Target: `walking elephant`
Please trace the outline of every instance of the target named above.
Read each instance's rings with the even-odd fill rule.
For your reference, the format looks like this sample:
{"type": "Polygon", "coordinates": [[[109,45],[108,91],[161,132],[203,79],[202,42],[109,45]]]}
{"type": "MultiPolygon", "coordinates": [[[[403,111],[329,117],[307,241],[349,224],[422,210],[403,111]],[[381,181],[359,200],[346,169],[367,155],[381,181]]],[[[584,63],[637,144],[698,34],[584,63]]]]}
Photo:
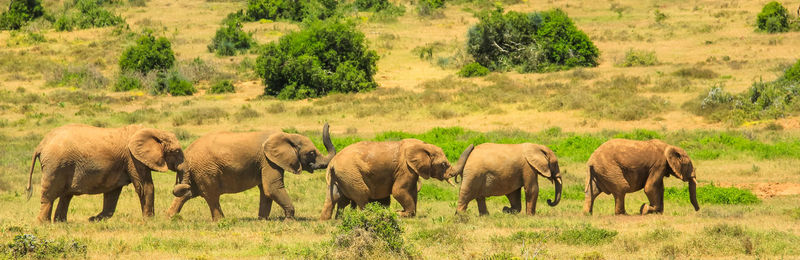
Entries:
{"type": "Polygon", "coordinates": [[[594,200],[601,192],[615,196],[615,214],[626,214],[624,203],[625,195],[643,189],[649,201],[649,205],[644,203],[640,208],[640,214],[657,213],[662,213],[664,188],[663,178],[672,176],[689,183],[690,200],[695,210],[700,210],[696,197],[696,177],[692,161],[684,150],[678,147],[670,145],[660,140],[639,141],[622,139],[613,139],[604,143],[593,152],[588,161],[588,174],[586,180],[584,213],[592,214],[594,200]]]}
{"type": "Polygon", "coordinates": [[[259,218],[264,220],[269,217],[273,200],[284,209],[285,218],[294,219],[294,208],[289,195],[284,186],[284,171],[298,174],[303,170],[311,173],[317,169],[325,169],[336,151],[331,141],[326,123],[323,129],[323,142],[329,154],[324,157],[308,137],[297,134],[261,132],[253,132],[237,133],[225,132],[209,134],[198,139],[186,149],[186,166],[178,170],[178,184],[173,188],[173,193],[176,197],[167,212],[168,217],[178,214],[186,201],[197,196],[202,196],[210,208],[212,219],[216,221],[224,217],[219,201],[220,194],[241,192],[256,186],[260,189],[259,218]]]}
{"type": "MultiPolygon", "coordinates": [[[[547,201],[550,206],[556,206],[560,201],[562,189],[562,184],[557,156],[552,150],[545,146],[530,143],[516,144],[503,144],[485,143],[477,146],[467,160],[464,166],[457,207],[457,212],[465,212],[470,201],[476,200],[480,215],[488,214],[485,197],[505,195],[511,203],[510,207],[504,207],[503,211],[507,213],[515,213],[521,211],[521,189],[525,189],[526,209],[526,214],[531,215],[535,214],[539,188],[537,174],[549,179],[555,186],[555,196],[554,201],[547,201]]],[[[448,178],[457,176],[445,176],[448,178]]]]}
{"type": "Polygon", "coordinates": [[[39,159],[43,173],[41,181],[42,191],[40,212],[37,219],[41,222],[50,222],[53,204],[57,197],[59,201],[53,220],[58,222],[66,221],[69,204],[73,196],[84,194],[104,194],[103,209],[98,215],[89,218],[90,222],[113,217],[122,188],[132,182],[139,198],[143,215],[147,217],[153,216],[154,188],[151,171],[165,172],[169,170],[175,171],[184,161],[184,155],[178,140],[173,133],[135,125],[118,128],[100,128],[86,125],[72,124],[54,129],[47,134],[35,149],[29,175],[29,181],[26,190],[29,199],[32,193],[32,176],[37,158],[39,159]]]}
{"type": "Polygon", "coordinates": [[[349,146],[344,149],[332,159],[328,168],[326,178],[328,187],[325,201],[321,215],[321,220],[327,220],[331,218],[334,206],[338,204],[340,208],[347,204],[339,200],[343,197],[353,201],[361,210],[371,200],[380,201],[384,204],[388,205],[390,195],[396,199],[404,209],[398,214],[403,217],[414,217],[416,213],[418,178],[428,179],[432,177],[439,180],[445,180],[444,175],[457,175],[463,168],[463,162],[472,150],[472,145],[463,153],[459,164],[452,168],[441,148],[416,139],[405,139],[400,141],[374,142],[363,141],[349,146]]]}

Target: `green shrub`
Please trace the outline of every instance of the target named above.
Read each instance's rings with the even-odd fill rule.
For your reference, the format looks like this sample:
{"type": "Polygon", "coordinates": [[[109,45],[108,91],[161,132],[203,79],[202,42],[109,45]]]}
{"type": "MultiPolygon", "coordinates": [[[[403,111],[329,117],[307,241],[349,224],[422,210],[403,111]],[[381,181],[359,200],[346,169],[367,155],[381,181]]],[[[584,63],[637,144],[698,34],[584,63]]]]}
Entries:
{"type": "Polygon", "coordinates": [[[151,71],[158,70],[165,70],[170,69],[174,65],[175,59],[169,40],[163,36],[157,38],[153,36],[152,31],[145,31],[143,35],[138,38],[135,45],[127,48],[123,53],[120,59],[119,64],[122,71],[136,71],[145,74],[151,71]]]}
{"type": "Polygon", "coordinates": [[[285,35],[276,42],[270,43],[263,48],[256,62],[255,71],[265,84],[265,95],[276,96],[280,99],[296,99],[320,97],[332,92],[337,93],[345,93],[365,91],[374,89],[378,86],[374,81],[373,76],[376,70],[375,64],[379,57],[374,51],[367,49],[364,34],[357,30],[353,23],[342,23],[330,19],[326,21],[315,21],[310,23],[302,30],[285,35]]]}
{"type": "Polygon", "coordinates": [[[232,84],[230,80],[221,80],[223,81],[219,81],[213,85],[211,87],[207,93],[214,94],[235,93],[235,88],[233,84],[232,84]]]}
{"type": "Polygon", "coordinates": [[[72,5],[76,8],[65,11],[53,24],[57,31],[70,31],[75,28],[82,29],[97,27],[104,27],[113,26],[125,23],[124,19],[119,16],[113,14],[107,10],[103,9],[100,5],[104,1],[92,0],[73,0],[72,5]]]}
{"type": "Polygon", "coordinates": [[[96,68],[86,65],[74,65],[70,64],[62,67],[58,66],[51,72],[45,75],[47,85],[52,85],[74,87],[82,89],[98,89],[105,88],[108,83],[108,79],[102,75],[102,73],[96,68]]]}
{"type": "Polygon", "coordinates": [[[397,214],[377,203],[368,203],[363,210],[356,210],[347,208],[342,211],[341,223],[338,225],[334,240],[336,246],[348,248],[353,242],[354,236],[363,236],[360,232],[364,232],[375,237],[384,243],[392,252],[407,255],[409,254],[402,236],[403,230],[400,224],[397,214]]]}
{"type": "Polygon", "coordinates": [[[468,64],[461,69],[458,73],[459,76],[464,77],[479,77],[483,76],[488,75],[489,71],[487,68],[482,66],[478,63],[477,62],[473,62],[473,63],[468,64]]]}
{"type": "Polygon", "coordinates": [[[73,240],[68,241],[62,240],[57,241],[39,238],[32,234],[21,234],[15,236],[12,242],[6,244],[0,253],[10,259],[17,259],[29,257],[40,259],[65,258],[86,258],[87,250],[87,246],[81,242],[73,240]]]}
{"type": "Polygon", "coordinates": [[[757,19],[756,23],[759,30],[768,32],[769,33],[774,33],[785,32],[789,30],[789,22],[788,11],[779,2],[773,1],[766,4],[763,8],[761,12],[757,15],[757,19]]]}
{"type": "Polygon", "coordinates": [[[650,66],[657,65],[659,63],[654,51],[649,51],[629,49],[626,53],[624,59],[615,64],[620,67],[650,66]]]}
{"type": "Polygon", "coordinates": [[[242,29],[242,25],[240,21],[235,19],[227,20],[224,25],[217,30],[212,42],[208,46],[208,50],[222,56],[232,56],[239,52],[243,52],[249,49],[255,43],[251,34],[245,33],[242,29]]]}
{"type": "Polygon", "coordinates": [[[11,0],[7,11],[0,14],[0,30],[18,30],[29,21],[44,15],[44,9],[41,4],[41,0],[11,0]]]}
{"type": "Polygon", "coordinates": [[[389,1],[390,0],[355,0],[354,3],[357,8],[361,11],[379,11],[384,9],[392,5],[389,1]]]}
{"type": "Polygon", "coordinates": [[[134,90],[143,88],[142,84],[138,77],[131,73],[121,73],[118,77],[116,82],[113,87],[113,91],[117,91],[118,92],[134,90]]]}
{"type": "Polygon", "coordinates": [[[439,9],[445,8],[445,0],[417,0],[416,3],[417,7],[418,15],[425,17],[438,17],[442,15],[439,9]]]}
{"type": "Polygon", "coordinates": [[[478,15],[479,23],[469,29],[468,34],[467,52],[474,57],[477,62],[491,70],[506,70],[514,68],[522,72],[535,72],[552,71],[566,69],[578,66],[596,66],[599,53],[597,48],[582,31],[576,28],[571,19],[560,9],[526,14],[512,11],[504,14],[500,7],[492,11],[483,12],[478,15]]]}
{"type": "Polygon", "coordinates": [[[151,90],[151,94],[158,95],[165,94],[169,94],[173,96],[184,96],[191,95],[196,92],[196,90],[190,81],[186,79],[179,73],[175,71],[168,72],[159,72],[156,79],[156,83],[151,90]]]}
{"type": "Polygon", "coordinates": [[[798,61],[792,66],[786,70],[783,77],[782,78],[783,80],[797,84],[800,84],[800,59],[798,59],[798,61]]]}
{"type": "MultiPolygon", "coordinates": [[[[733,187],[720,187],[716,186],[713,184],[702,186],[697,188],[697,199],[699,203],[704,204],[738,205],[739,204],[753,204],[762,202],[750,190],[733,187]]],[[[680,188],[668,187],[670,188],[665,189],[664,198],[668,200],[682,202],[689,202],[689,194],[688,187],[680,188]]]]}
{"type": "Polygon", "coordinates": [[[272,20],[279,19],[287,19],[295,21],[301,21],[308,18],[317,19],[324,19],[333,15],[338,4],[337,0],[248,0],[246,15],[249,20],[254,21],[262,19],[268,19],[272,20]]]}

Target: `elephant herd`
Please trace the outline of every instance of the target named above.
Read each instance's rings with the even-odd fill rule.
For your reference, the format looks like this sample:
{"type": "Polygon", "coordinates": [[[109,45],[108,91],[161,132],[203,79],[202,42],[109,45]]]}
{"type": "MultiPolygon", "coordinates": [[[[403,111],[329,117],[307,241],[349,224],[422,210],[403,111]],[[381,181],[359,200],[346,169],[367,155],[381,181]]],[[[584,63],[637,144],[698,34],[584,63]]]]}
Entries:
{"type": "MultiPolygon", "coordinates": [[[[207,201],[213,221],[224,217],[219,200],[221,194],[242,192],[257,186],[259,190],[259,219],[268,219],[273,201],[282,208],[287,219],[293,219],[295,211],[284,184],[284,173],[313,172],[318,169],[326,169],[326,196],[320,219],[330,219],[335,210],[349,206],[361,208],[373,201],[388,207],[392,196],[403,208],[399,215],[405,217],[415,217],[421,178],[448,181],[462,177],[456,213],[464,213],[470,201],[476,200],[480,215],[488,214],[485,197],[505,195],[511,204],[502,211],[508,213],[522,212],[521,192],[525,192],[525,214],[535,214],[539,188],[538,175],[555,184],[555,198],[546,202],[555,207],[561,199],[562,184],[557,155],[546,146],[531,143],[515,144],[500,144],[486,143],[466,148],[455,165],[451,165],[440,147],[415,139],[379,142],[362,141],[351,145],[338,152],[331,142],[327,122],[323,128],[322,140],[329,155],[324,156],[306,136],[280,132],[223,132],[209,134],[199,138],[183,150],[175,135],[170,132],[134,125],[117,128],[104,128],[75,124],[59,127],[48,133],[34,150],[26,192],[29,199],[32,194],[32,177],[37,158],[42,168],[40,222],[61,221],[66,221],[69,204],[74,195],[103,193],[103,210],[88,220],[95,221],[113,217],[122,187],[132,183],[139,198],[143,215],[149,217],[154,215],[154,188],[151,171],[173,171],[177,173],[173,193],[175,197],[166,214],[170,216],[177,214],[189,199],[199,196],[207,201]],[[58,203],[54,216],[51,210],[56,199],[58,203]]],[[[692,162],[684,150],[659,140],[641,141],[614,139],[599,146],[589,159],[585,188],[584,213],[591,215],[595,198],[602,192],[615,196],[615,214],[625,214],[624,199],[626,194],[644,189],[650,204],[641,205],[640,214],[663,212],[664,177],[673,176],[689,183],[690,199],[695,210],[700,210],[696,198],[696,177],[692,162]]]]}

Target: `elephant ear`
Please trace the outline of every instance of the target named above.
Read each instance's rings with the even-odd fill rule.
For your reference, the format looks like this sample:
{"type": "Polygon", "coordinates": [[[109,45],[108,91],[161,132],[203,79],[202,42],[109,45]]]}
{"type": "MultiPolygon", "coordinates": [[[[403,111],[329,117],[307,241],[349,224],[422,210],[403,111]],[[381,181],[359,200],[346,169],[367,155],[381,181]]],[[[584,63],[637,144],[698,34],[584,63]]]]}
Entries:
{"type": "Polygon", "coordinates": [[[682,163],[689,160],[688,155],[681,149],[677,147],[673,146],[668,146],[665,150],[664,154],[668,163],[670,167],[674,173],[679,179],[684,180],[685,176],[691,174],[691,165],[682,163]]]}
{"type": "Polygon", "coordinates": [[[271,135],[262,145],[265,154],[268,159],[286,171],[288,171],[297,174],[301,171],[301,166],[297,146],[292,141],[289,134],[281,132],[271,135]]]}
{"type": "Polygon", "coordinates": [[[164,143],[162,136],[157,129],[145,128],[135,132],[128,143],[128,147],[135,159],[136,159],[155,171],[164,172],[169,171],[165,160],[164,143]]]}
{"type": "Polygon", "coordinates": [[[551,173],[549,165],[549,161],[544,150],[539,146],[529,143],[524,144],[522,153],[529,165],[535,169],[542,175],[549,178],[551,177],[551,173]]]}
{"type": "Polygon", "coordinates": [[[432,169],[432,154],[428,147],[431,145],[419,142],[421,143],[412,144],[405,149],[404,153],[407,166],[416,174],[425,179],[430,178],[430,173],[432,169]]]}

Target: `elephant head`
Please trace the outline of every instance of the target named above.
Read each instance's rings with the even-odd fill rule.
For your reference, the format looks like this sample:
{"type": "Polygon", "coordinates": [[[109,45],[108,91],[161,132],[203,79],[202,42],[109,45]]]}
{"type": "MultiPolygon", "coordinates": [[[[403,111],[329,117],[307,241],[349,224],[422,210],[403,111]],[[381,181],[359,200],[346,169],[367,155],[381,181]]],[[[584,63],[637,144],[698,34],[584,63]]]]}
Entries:
{"type": "Polygon", "coordinates": [[[474,148],[474,144],[470,144],[462,153],[457,163],[454,167],[450,167],[447,171],[444,177],[450,184],[454,185],[450,180],[450,178],[454,178],[458,183],[457,178],[458,176],[462,176],[463,170],[467,160],[474,148]]]}
{"type": "Polygon", "coordinates": [[[302,169],[310,173],[317,169],[324,169],[335,155],[336,151],[330,139],[327,122],[323,129],[323,142],[328,152],[328,156],[323,156],[308,137],[297,134],[277,133],[272,135],[262,144],[263,150],[267,158],[274,163],[285,170],[297,174],[299,174],[302,169]]]}
{"type": "Polygon", "coordinates": [[[664,152],[668,165],[672,175],[681,180],[688,182],[689,188],[690,200],[695,210],[699,210],[699,205],[696,196],[696,186],[697,182],[692,160],[684,150],[675,146],[667,146],[664,152]]]}
{"type": "Polygon", "coordinates": [[[529,165],[539,174],[551,180],[555,186],[555,196],[554,201],[547,200],[548,205],[555,206],[560,202],[562,190],[562,183],[558,161],[558,160],[555,154],[552,150],[545,146],[533,144],[526,144],[522,152],[529,165]]]}
{"type": "Polygon", "coordinates": [[[174,134],[169,132],[150,128],[144,128],[135,132],[128,143],[128,148],[135,160],[140,162],[149,168],[156,171],[163,172],[170,170],[177,172],[179,167],[184,161],[184,155],[180,143],[174,134]]]}
{"type": "Polygon", "coordinates": [[[403,146],[401,162],[404,162],[410,171],[424,179],[428,179],[432,177],[439,180],[445,180],[445,175],[450,166],[450,164],[440,147],[417,140],[406,140],[407,141],[403,146]]]}

